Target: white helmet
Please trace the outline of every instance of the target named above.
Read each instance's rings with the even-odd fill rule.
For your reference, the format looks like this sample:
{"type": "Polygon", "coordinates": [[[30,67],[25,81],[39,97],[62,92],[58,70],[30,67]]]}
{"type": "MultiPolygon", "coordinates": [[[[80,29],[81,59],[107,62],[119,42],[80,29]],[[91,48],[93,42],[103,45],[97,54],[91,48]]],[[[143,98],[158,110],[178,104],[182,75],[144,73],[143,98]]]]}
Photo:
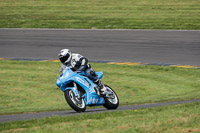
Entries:
{"type": "Polygon", "coordinates": [[[59,52],[58,56],[60,60],[63,64],[67,64],[71,61],[72,55],[69,49],[63,49],[59,52]]]}

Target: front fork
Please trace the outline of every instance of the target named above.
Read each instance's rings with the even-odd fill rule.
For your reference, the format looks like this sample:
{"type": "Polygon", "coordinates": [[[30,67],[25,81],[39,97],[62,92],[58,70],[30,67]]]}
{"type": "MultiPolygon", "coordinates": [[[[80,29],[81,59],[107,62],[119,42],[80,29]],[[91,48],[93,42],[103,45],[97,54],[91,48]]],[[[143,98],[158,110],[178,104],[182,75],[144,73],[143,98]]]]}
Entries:
{"type": "Polygon", "coordinates": [[[74,88],[73,86],[73,90],[74,92],[76,97],[79,99],[81,98],[80,93],[75,82],[73,82],[74,88]]]}

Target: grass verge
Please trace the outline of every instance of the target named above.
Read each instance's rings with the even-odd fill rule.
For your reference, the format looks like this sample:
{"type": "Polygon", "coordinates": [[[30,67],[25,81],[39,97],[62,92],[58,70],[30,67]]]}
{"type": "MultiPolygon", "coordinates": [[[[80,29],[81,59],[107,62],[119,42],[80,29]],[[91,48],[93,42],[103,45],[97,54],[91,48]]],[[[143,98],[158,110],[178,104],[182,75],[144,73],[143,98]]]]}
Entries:
{"type": "Polygon", "coordinates": [[[190,132],[200,132],[200,102],[196,103],[191,103],[161,107],[145,109],[133,110],[123,111],[107,112],[92,114],[82,114],[74,116],[57,117],[53,117],[31,120],[23,121],[19,121],[4,123],[0,123],[0,130],[2,133],[13,132],[40,132],[44,133],[53,132],[96,132],[100,133],[103,132],[128,132],[126,133],[135,132],[142,132],[140,133],[149,132],[176,133],[183,132],[181,133],[190,132]]]}
{"type": "Polygon", "coordinates": [[[199,0],[134,0],[67,0],[30,0],[26,1],[22,0],[0,0],[0,28],[67,28],[90,29],[200,29],[200,4],[199,0]]]}
{"type": "MultiPolygon", "coordinates": [[[[118,95],[120,101],[120,105],[128,105],[148,103],[182,100],[187,100],[191,99],[200,98],[200,69],[189,69],[172,67],[150,66],[138,66],[118,65],[102,63],[91,63],[93,68],[97,71],[103,71],[104,73],[103,81],[114,89],[118,95]]],[[[67,110],[71,109],[67,104],[64,98],[63,92],[56,86],[56,81],[58,74],[60,63],[54,62],[25,61],[4,60],[0,60],[0,114],[20,113],[25,112],[37,112],[41,111],[62,110],[67,110]]]]}

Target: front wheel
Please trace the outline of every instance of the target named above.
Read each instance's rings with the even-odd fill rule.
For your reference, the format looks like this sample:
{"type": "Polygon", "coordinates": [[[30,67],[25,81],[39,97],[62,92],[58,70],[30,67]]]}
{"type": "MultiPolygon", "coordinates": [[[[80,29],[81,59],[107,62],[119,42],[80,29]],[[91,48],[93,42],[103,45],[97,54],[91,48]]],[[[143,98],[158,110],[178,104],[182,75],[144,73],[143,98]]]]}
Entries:
{"type": "Polygon", "coordinates": [[[82,99],[78,99],[74,94],[72,90],[67,90],[63,93],[65,94],[65,98],[68,104],[69,104],[71,108],[78,112],[84,112],[86,109],[85,101],[82,99]]]}
{"type": "Polygon", "coordinates": [[[119,105],[119,101],[118,97],[112,88],[106,85],[105,85],[107,93],[108,92],[112,94],[108,97],[103,98],[105,99],[105,104],[103,106],[108,109],[117,109],[117,108],[119,105]]]}

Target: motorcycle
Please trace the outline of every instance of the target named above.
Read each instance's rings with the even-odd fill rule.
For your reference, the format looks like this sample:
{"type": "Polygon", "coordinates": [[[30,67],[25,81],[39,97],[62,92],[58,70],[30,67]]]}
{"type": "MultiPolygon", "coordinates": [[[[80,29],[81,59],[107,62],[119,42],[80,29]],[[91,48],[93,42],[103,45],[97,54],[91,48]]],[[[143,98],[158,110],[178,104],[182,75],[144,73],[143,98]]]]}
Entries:
{"type": "MultiPolygon", "coordinates": [[[[119,105],[119,101],[118,97],[112,88],[107,85],[105,85],[106,89],[106,92],[104,96],[100,95],[100,93],[97,85],[95,84],[87,77],[86,76],[84,72],[80,73],[75,73],[77,72],[72,71],[70,67],[67,67],[63,72],[63,74],[59,75],[58,80],[57,78],[56,84],[64,93],[65,98],[67,102],[70,106],[73,109],[78,112],[83,112],[86,110],[86,106],[103,106],[108,109],[117,109],[117,108],[119,105]]],[[[95,72],[99,79],[102,79],[103,75],[103,72],[95,72]]]]}

